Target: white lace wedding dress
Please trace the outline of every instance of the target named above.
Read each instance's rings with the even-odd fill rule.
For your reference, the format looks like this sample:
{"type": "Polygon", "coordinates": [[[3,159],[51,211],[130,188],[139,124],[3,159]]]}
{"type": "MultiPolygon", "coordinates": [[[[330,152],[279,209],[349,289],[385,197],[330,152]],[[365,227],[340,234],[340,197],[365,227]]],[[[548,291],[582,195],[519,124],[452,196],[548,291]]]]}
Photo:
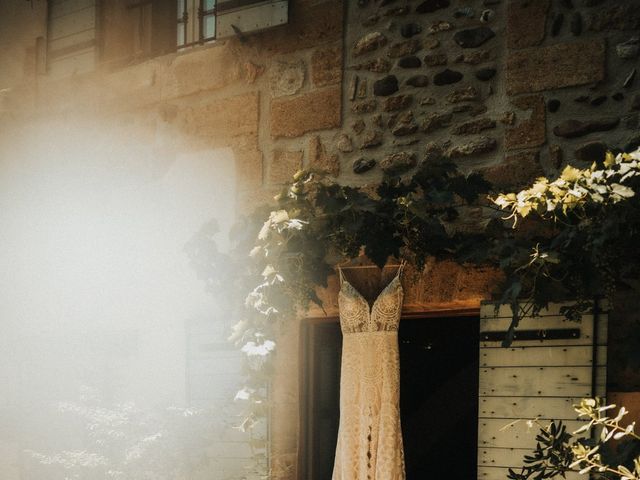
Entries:
{"type": "Polygon", "coordinates": [[[397,334],[403,301],[403,291],[400,279],[402,264],[396,275],[378,296],[371,308],[363,296],[340,274],[341,287],[338,299],[343,342],[340,389],[340,419],[335,461],[332,480],[405,480],[404,458],[399,407],[399,355],[397,334]]]}

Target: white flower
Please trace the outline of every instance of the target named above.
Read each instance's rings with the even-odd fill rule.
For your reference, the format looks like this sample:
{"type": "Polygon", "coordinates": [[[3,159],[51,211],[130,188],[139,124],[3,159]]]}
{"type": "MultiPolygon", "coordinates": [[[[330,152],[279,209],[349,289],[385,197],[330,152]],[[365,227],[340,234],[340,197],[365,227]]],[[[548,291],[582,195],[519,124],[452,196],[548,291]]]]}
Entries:
{"type": "Polygon", "coordinates": [[[611,185],[611,187],[613,194],[624,198],[628,198],[633,197],[636,193],[630,188],[616,183],[611,185]]]}
{"type": "Polygon", "coordinates": [[[248,356],[266,356],[275,349],[276,344],[271,340],[267,340],[260,344],[257,344],[252,341],[247,342],[240,350],[248,356]]]}
{"type": "Polygon", "coordinates": [[[291,229],[300,230],[302,229],[304,225],[308,224],[310,222],[303,221],[299,219],[292,219],[287,222],[287,227],[291,229]]]}
{"type": "Polygon", "coordinates": [[[263,225],[261,229],[258,234],[258,239],[261,240],[266,240],[268,236],[271,225],[271,221],[267,220],[263,225]]]}
{"type": "Polygon", "coordinates": [[[234,400],[248,400],[250,397],[255,391],[256,390],[248,387],[244,387],[235,394],[234,400]]]}
{"type": "Polygon", "coordinates": [[[264,277],[267,277],[275,273],[276,273],[276,271],[272,265],[267,265],[263,271],[261,275],[264,277]]]}
{"type": "Polygon", "coordinates": [[[286,221],[289,220],[289,216],[286,210],[280,210],[276,211],[272,211],[270,214],[269,221],[273,224],[278,224],[286,221]]]}

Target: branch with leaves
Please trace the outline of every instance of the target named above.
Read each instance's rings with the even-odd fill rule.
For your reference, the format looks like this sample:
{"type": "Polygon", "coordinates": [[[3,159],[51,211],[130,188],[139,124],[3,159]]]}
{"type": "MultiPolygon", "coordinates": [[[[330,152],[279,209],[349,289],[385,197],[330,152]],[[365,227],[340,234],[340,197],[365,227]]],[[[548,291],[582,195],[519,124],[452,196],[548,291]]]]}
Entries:
{"type": "Polygon", "coordinates": [[[573,407],[580,417],[588,420],[583,426],[570,434],[562,423],[553,421],[546,426],[540,425],[537,420],[531,421],[539,424],[541,428],[536,438],[536,447],[532,454],[524,456],[524,465],[519,472],[509,468],[508,478],[514,480],[541,479],[552,478],[559,475],[565,478],[568,472],[574,472],[582,475],[591,473],[605,479],[628,480],[640,480],[640,437],[635,432],[635,421],[623,426],[619,423],[629,413],[623,405],[615,416],[608,416],[608,412],[616,408],[616,405],[604,405],[600,398],[586,398],[573,407]],[[608,441],[613,440],[626,442],[614,449],[609,448],[608,441]]]}

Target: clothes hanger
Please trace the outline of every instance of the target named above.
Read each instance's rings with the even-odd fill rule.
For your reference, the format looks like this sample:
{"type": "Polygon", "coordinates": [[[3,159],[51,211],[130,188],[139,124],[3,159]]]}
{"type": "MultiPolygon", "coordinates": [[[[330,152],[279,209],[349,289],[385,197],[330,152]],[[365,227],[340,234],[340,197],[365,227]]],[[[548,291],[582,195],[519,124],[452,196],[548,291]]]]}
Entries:
{"type": "MultiPolygon", "coordinates": [[[[380,268],[375,265],[363,265],[359,266],[359,265],[354,266],[344,265],[338,265],[337,268],[340,268],[346,270],[365,269],[380,268]]],[[[382,269],[389,268],[393,268],[391,267],[397,268],[403,265],[402,263],[397,263],[399,264],[388,264],[382,267],[382,269]]]]}

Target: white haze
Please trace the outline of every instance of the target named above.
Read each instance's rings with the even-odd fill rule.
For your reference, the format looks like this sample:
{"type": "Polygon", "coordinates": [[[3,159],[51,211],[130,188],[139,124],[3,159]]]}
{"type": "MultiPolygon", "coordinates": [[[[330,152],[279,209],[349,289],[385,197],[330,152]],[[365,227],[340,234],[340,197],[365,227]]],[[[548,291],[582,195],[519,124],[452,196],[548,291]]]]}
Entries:
{"type": "MultiPolygon", "coordinates": [[[[208,219],[217,218],[223,231],[218,237],[221,248],[228,248],[226,236],[234,217],[235,175],[231,150],[184,152],[150,147],[112,126],[93,124],[85,119],[60,119],[0,134],[0,458],[8,450],[0,467],[0,478],[9,479],[24,467],[26,448],[52,454],[83,427],[70,427],[56,416],[61,402],[76,402],[89,391],[105,404],[132,402],[140,409],[188,406],[185,329],[188,321],[206,322],[215,318],[217,309],[188,263],[183,246],[208,219]]],[[[216,328],[222,337],[226,333],[227,323],[216,328]]],[[[159,142],[166,146],[176,144],[170,137],[159,142]]]]}

